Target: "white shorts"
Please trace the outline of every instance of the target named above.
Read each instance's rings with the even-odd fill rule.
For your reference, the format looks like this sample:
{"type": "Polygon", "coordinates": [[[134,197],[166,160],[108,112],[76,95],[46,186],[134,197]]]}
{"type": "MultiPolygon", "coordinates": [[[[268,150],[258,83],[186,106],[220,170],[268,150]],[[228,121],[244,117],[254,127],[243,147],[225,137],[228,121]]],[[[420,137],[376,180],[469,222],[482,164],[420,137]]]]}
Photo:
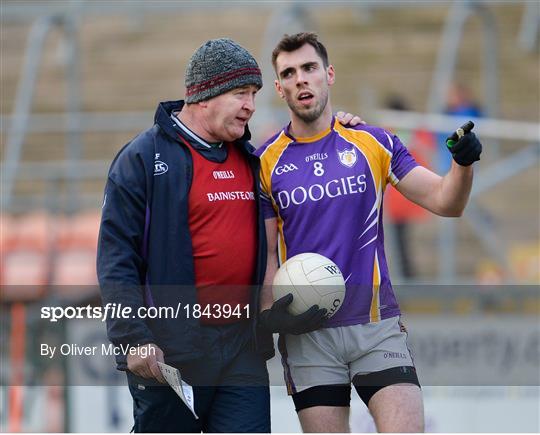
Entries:
{"type": "Polygon", "coordinates": [[[408,366],[414,366],[413,360],[407,345],[407,333],[400,321],[400,317],[396,316],[375,323],[320,329],[309,333],[298,335],[285,335],[280,337],[279,348],[281,353],[285,379],[290,395],[314,386],[327,385],[339,385],[350,384],[355,376],[384,370],[395,367],[408,366]]]}

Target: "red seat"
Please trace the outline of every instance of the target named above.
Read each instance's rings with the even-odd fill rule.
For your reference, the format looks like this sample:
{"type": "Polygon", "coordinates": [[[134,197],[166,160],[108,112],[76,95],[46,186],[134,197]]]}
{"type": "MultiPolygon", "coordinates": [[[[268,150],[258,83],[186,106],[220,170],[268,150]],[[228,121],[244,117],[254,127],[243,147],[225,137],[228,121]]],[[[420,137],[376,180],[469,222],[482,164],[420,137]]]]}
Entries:
{"type": "Polygon", "coordinates": [[[15,221],[11,215],[5,214],[0,214],[0,256],[11,249],[12,249],[15,244],[16,236],[15,225],[15,221]]]}
{"type": "Polygon", "coordinates": [[[50,276],[50,251],[52,240],[52,227],[50,218],[45,212],[37,212],[15,217],[2,216],[2,252],[0,264],[0,283],[2,287],[1,300],[6,301],[27,301],[42,297],[45,292],[50,276]]]}
{"type": "Polygon", "coordinates": [[[96,252],[91,250],[68,250],[57,254],[54,263],[54,267],[52,281],[53,285],[97,285],[96,264],[96,252]]]}
{"type": "Polygon", "coordinates": [[[54,234],[53,217],[42,211],[39,211],[13,218],[15,223],[13,227],[14,234],[10,250],[25,249],[45,252],[51,249],[54,238],[54,234]]]}
{"type": "Polygon", "coordinates": [[[97,242],[100,220],[100,211],[89,211],[70,217],[65,217],[63,226],[58,233],[52,276],[52,282],[55,294],[68,298],[79,298],[98,294],[97,286],[96,263],[97,242]]]}
{"type": "Polygon", "coordinates": [[[47,256],[43,253],[32,251],[17,251],[6,254],[2,259],[1,276],[0,280],[2,288],[1,301],[26,301],[38,299],[44,295],[49,275],[49,266],[47,256]]]}
{"type": "Polygon", "coordinates": [[[78,249],[82,249],[80,248],[95,250],[97,249],[97,242],[101,215],[99,211],[88,211],[69,217],[63,217],[63,223],[59,228],[56,246],[59,250],[78,249]]]}

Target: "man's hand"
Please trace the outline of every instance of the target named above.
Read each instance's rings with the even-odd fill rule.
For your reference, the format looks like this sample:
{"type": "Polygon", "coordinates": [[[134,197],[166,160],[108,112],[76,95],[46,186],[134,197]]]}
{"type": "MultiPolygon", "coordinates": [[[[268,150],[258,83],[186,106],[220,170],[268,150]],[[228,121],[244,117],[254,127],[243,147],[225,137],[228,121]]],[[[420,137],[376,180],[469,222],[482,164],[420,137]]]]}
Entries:
{"type": "Polygon", "coordinates": [[[338,111],[336,114],[337,117],[339,122],[344,125],[348,125],[353,126],[360,125],[358,124],[364,125],[367,123],[363,121],[361,117],[354,115],[350,113],[346,113],[342,111],[338,111]]]}
{"type": "Polygon", "coordinates": [[[316,304],[303,313],[298,315],[292,315],[287,310],[288,305],[293,301],[293,295],[289,293],[273,303],[272,307],[261,312],[259,318],[259,326],[267,332],[276,333],[280,333],[297,335],[313,331],[320,328],[324,322],[327,311],[326,309],[320,309],[316,304]]]}
{"type": "Polygon", "coordinates": [[[449,150],[450,151],[455,162],[462,166],[469,166],[475,162],[480,160],[480,155],[482,151],[482,144],[471,131],[474,126],[473,121],[469,121],[458,129],[450,136],[447,138],[446,143],[449,150]]]}
{"type": "Polygon", "coordinates": [[[128,354],[127,361],[128,370],[138,376],[149,379],[155,379],[162,383],[167,383],[163,376],[157,362],[164,362],[164,358],[162,350],[156,345],[151,343],[138,347],[139,352],[133,354],[128,354]],[[143,357],[144,353],[139,350],[143,347],[147,347],[146,357],[143,357]]]}

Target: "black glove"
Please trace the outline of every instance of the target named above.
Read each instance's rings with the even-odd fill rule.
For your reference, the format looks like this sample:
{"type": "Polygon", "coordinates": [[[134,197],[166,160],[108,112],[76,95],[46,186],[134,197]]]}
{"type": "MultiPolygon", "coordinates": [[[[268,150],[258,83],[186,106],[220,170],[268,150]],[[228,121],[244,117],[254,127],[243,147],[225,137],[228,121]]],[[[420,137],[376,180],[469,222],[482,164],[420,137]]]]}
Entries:
{"type": "Polygon", "coordinates": [[[326,309],[321,309],[316,305],[314,305],[302,314],[296,315],[290,314],[287,310],[288,305],[293,301],[293,295],[290,293],[274,302],[271,308],[262,311],[259,316],[259,326],[267,332],[276,333],[281,333],[297,335],[313,331],[320,328],[324,322],[327,311],[326,309]]]}
{"type": "Polygon", "coordinates": [[[469,121],[448,137],[446,141],[447,146],[452,155],[454,160],[461,166],[469,166],[476,161],[480,161],[480,155],[482,151],[482,145],[475,135],[471,131],[474,126],[473,121],[469,121]]]}

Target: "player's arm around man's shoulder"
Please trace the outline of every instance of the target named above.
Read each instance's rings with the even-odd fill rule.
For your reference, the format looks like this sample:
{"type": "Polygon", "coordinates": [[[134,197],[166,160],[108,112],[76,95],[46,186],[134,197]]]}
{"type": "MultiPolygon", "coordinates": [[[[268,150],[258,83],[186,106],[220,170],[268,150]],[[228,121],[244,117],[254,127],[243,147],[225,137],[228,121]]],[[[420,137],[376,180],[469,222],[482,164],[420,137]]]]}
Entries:
{"type": "Polygon", "coordinates": [[[346,113],[343,111],[339,111],[335,114],[339,122],[343,125],[349,125],[353,127],[359,125],[366,125],[366,122],[359,116],[348,112],[346,113]]]}
{"type": "Polygon", "coordinates": [[[472,186],[473,174],[473,163],[479,160],[482,149],[481,143],[471,131],[472,125],[464,133],[462,128],[448,138],[448,147],[453,157],[452,165],[448,173],[442,177],[421,166],[414,167],[396,186],[397,190],[410,200],[438,215],[449,217],[457,217],[461,216],[468,201],[472,186]],[[457,132],[461,133],[458,138],[457,132]]]}

